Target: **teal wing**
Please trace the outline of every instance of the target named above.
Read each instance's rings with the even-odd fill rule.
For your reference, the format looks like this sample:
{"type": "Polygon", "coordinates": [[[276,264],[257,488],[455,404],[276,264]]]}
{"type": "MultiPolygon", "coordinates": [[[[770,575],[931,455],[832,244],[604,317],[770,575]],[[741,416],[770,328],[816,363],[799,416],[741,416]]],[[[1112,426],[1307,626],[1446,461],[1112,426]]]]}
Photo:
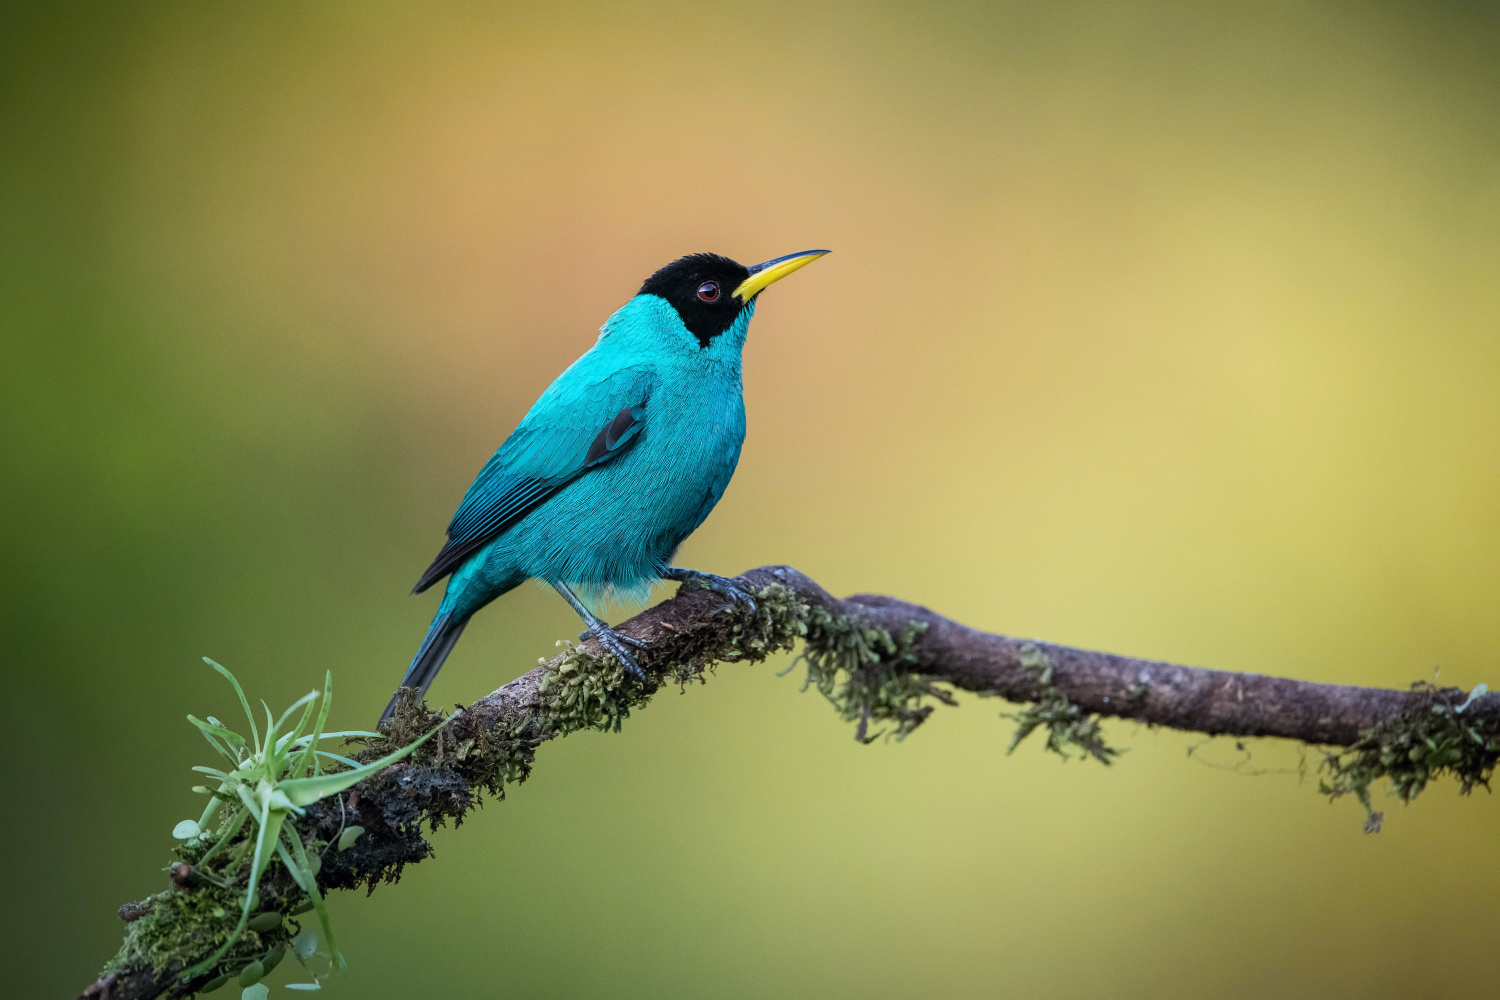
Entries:
{"type": "Polygon", "coordinates": [[[467,557],[494,539],[543,501],[581,475],[622,455],[641,439],[646,425],[646,407],[655,379],[648,371],[626,370],[590,384],[574,384],[565,372],[542,397],[479,473],[449,525],[447,542],[413,589],[420,593],[456,569],[467,557]]]}

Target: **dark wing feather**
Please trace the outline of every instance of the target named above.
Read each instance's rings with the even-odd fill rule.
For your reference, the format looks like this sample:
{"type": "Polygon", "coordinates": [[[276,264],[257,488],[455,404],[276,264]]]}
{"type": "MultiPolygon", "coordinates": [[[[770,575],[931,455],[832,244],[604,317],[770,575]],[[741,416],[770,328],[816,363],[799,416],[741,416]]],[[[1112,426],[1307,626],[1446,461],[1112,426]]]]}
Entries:
{"type": "Polygon", "coordinates": [[[623,454],[640,438],[645,421],[645,406],[652,380],[634,373],[625,374],[592,387],[566,403],[544,396],[481,471],[449,524],[448,540],[412,591],[419,594],[456,569],[466,558],[505,531],[543,501],[582,474],[623,454]]]}

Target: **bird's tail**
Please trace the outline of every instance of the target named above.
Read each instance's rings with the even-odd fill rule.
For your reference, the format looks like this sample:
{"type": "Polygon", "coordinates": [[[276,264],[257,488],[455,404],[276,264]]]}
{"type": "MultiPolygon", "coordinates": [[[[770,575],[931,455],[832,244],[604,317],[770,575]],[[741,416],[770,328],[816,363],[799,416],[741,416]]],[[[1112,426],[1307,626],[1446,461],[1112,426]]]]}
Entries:
{"type": "MultiPolygon", "coordinates": [[[[426,692],[461,635],[468,621],[468,616],[460,617],[450,610],[439,614],[434,620],[405,675],[401,684],[402,688],[416,688],[419,697],[426,692]]],[[[400,693],[399,689],[382,714],[380,724],[387,722],[394,712],[400,693]]]]}

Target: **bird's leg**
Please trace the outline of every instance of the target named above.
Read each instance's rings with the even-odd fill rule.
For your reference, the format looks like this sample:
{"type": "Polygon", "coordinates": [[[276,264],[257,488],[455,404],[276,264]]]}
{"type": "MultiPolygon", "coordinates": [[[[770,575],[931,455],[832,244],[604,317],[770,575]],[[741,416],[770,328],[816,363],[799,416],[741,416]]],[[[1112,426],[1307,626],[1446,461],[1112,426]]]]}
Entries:
{"type": "Polygon", "coordinates": [[[611,654],[615,656],[630,674],[638,680],[645,681],[643,672],[627,648],[627,644],[640,649],[648,649],[647,644],[619,632],[592,613],[582,601],[562,582],[553,582],[552,586],[563,596],[589,627],[579,635],[580,641],[596,640],[611,654]]]}
{"type": "Polygon", "coordinates": [[[733,602],[745,605],[750,613],[755,613],[756,603],[750,592],[734,579],[696,570],[673,567],[669,567],[663,574],[664,579],[685,583],[695,582],[706,588],[727,597],[733,602]]]}

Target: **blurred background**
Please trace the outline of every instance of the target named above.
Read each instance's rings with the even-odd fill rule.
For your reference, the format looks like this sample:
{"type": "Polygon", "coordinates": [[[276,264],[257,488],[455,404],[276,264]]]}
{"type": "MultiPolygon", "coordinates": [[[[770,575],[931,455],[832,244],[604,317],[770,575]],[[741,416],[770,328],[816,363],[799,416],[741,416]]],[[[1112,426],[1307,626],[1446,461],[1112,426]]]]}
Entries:
{"type": "MultiPolygon", "coordinates": [[[[4,972],[11,996],[72,996],[120,943],[116,906],[160,889],[174,823],[198,810],[190,767],[210,755],[185,713],[232,715],[232,695],[198,660],[212,654],[275,706],[335,674],[339,728],[373,721],[422,636],[438,595],[408,596],[470,479],[536,396],[658,265],[706,249],[751,262],[816,245],[836,252],[764,297],[746,351],[749,440],[729,495],[683,551],[683,563],[725,573],[789,561],[836,592],[890,592],[988,629],[1179,662],[1361,684],[1500,681],[1500,17],[1492,4],[770,3],[747,7],[701,4],[7,4],[0,33],[0,652],[6,682],[4,972]]],[[[616,735],[583,734],[543,749],[533,779],[473,817],[396,887],[332,900],[352,970],[335,995],[375,997],[1472,997],[1492,990],[1500,805],[1443,783],[1367,837],[1355,802],[1326,803],[1290,746],[1254,745],[1246,766],[1230,745],[1113,722],[1108,736],[1131,750],[1114,768],[1060,763],[1032,743],[1007,758],[1003,704],[967,698],[902,743],[861,746],[782,658],[658,699],[616,735]]],[[[526,586],[478,616],[432,692],[439,702],[468,701],[525,670],[579,625],[557,597],[526,586]]]]}

